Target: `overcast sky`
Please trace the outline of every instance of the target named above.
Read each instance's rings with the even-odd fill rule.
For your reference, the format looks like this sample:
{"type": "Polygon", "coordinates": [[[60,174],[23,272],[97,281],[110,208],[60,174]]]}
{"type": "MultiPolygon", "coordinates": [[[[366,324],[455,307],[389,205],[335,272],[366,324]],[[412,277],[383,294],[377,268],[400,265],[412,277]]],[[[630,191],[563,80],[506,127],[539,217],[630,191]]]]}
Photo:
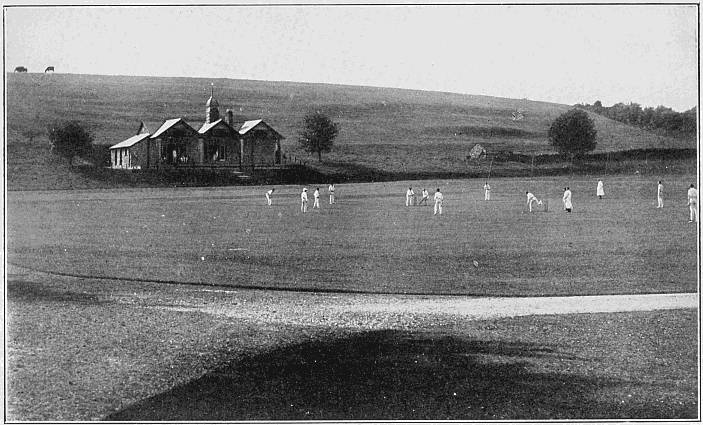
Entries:
{"type": "Polygon", "coordinates": [[[34,73],[52,64],[57,72],[74,73],[202,77],[319,82],[409,88],[550,101],[566,104],[636,102],[646,106],[666,105],[681,111],[697,105],[697,9],[694,5],[500,6],[316,6],[24,7],[5,8],[5,46],[6,72],[21,64],[34,73]]]}

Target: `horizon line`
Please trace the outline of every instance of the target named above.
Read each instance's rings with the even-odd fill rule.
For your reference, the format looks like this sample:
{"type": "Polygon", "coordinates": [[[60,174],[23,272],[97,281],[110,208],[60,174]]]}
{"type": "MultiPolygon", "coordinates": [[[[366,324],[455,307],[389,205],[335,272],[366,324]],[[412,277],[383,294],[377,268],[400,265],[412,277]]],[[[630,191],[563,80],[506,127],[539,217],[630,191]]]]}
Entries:
{"type": "MultiPolygon", "coordinates": [[[[176,79],[189,79],[247,81],[254,82],[300,84],[354,87],[376,89],[385,89],[424,92],[463,96],[488,97],[493,98],[535,102],[555,105],[575,107],[579,104],[589,104],[584,101],[573,104],[556,102],[545,100],[533,99],[525,97],[511,97],[488,94],[481,94],[417,88],[386,86],[381,86],[369,84],[359,84],[332,82],[281,80],[270,80],[250,78],[238,78],[214,76],[184,76],[162,75],[118,74],[83,73],[69,72],[53,72],[49,73],[40,71],[34,72],[19,72],[6,70],[6,74],[53,74],[79,76],[114,77],[151,78],[176,79]]],[[[619,101],[610,106],[621,104],[627,105],[631,103],[637,104],[644,109],[648,107],[655,108],[662,106],[670,109],[678,113],[683,113],[692,109],[697,108],[697,104],[683,110],[677,110],[676,108],[660,104],[653,106],[631,101],[628,104],[623,101],[619,101]]]]}

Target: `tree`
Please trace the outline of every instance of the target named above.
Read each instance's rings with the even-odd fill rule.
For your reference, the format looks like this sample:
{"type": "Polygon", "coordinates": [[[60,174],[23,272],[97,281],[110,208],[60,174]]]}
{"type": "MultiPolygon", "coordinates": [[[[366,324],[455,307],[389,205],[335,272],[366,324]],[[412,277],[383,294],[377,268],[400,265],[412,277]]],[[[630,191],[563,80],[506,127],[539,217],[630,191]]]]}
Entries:
{"type": "Polygon", "coordinates": [[[93,136],[77,121],[70,121],[63,123],[55,123],[49,126],[48,133],[51,146],[51,152],[67,158],[70,164],[74,156],[85,156],[92,153],[92,148],[93,136]]]}
{"type": "Polygon", "coordinates": [[[306,152],[313,153],[317,153],[319,162],[321,160],[321,152],[330,152],[334,140],[338,133],[339,129],[338,125],[332,121],[328,116],[318,111],[318,112],[307,114],[304,118],[304,128],[299,134],[299,142],[306,152]]]}
{"type": "Polygon", "coordinates": [[[571,158],[585,153],[594,150],[596,146],[596,136],[597,132],[591,119],[585,111],[577,109],[573,109],[556,118],[549,130],[548,134],[550,142],[555,149],[560,153],[570,154],[571,158]]]}

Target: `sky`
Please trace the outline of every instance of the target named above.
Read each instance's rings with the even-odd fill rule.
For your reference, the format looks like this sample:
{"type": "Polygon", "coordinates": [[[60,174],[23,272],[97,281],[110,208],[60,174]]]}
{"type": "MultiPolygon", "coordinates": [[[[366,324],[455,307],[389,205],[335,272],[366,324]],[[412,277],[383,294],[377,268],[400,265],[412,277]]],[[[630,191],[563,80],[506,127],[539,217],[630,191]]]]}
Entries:
{"type": "Polygon", "coordinates": [[[23,64],[32,72],[41,72],[50,64],[60,73],[201,77],[333,83],[432,90],[546,101],[566,104],[602,102],[606,106],[619,102],[635,102],[645,106],[665,105],[681,112],[698,104],[698,11],[696,5],[628,5],[422,5],[351,5],[161,6],[57,7],[4,7],[4,49],[6,73],[23,64]]]}

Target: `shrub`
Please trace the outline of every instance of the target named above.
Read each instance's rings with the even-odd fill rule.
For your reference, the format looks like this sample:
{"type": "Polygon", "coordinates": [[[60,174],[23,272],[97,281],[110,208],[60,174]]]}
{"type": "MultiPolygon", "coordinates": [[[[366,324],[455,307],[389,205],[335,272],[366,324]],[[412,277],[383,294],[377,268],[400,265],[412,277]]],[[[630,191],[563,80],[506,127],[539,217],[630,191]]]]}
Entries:
{"type": "Polygon", "coordinates": [[[64,157],[70,162],[74,156],[84,157],[92,155],[92,147],[93,137],[88,130],[85,129],[82,124],[77,121],[70,121],[63,123],[55,123],[49,126],[48,132],[51,152],[64,157]]]}
{"type": "Polygon", "coordinates": [[[572,157],[582,155],[595,149],[597,132],[593,122],[586,111],[577,109],[573,109],[556,118],[550,128],[548,133],[550,142],[557,152],[564,154],[568,154],[572,157]]]}

